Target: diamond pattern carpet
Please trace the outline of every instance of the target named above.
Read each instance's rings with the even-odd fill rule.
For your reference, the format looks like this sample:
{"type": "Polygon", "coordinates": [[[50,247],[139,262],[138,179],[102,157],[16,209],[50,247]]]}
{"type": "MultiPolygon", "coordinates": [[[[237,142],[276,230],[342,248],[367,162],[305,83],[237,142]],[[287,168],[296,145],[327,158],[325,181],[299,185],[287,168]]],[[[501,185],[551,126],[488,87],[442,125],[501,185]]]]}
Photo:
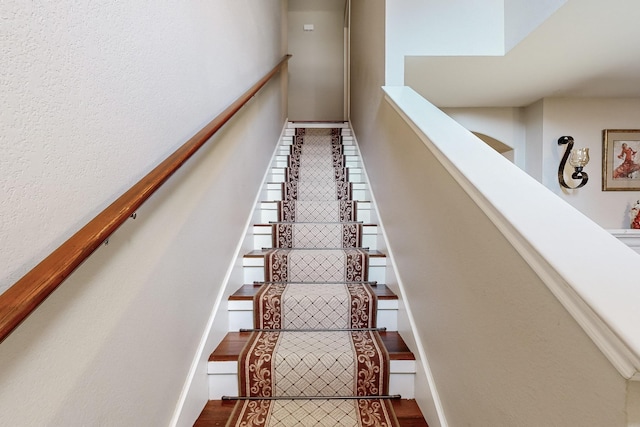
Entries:
{"type": "Polygon", "coordinates": [[[352,189],[341,143],[340,129],[322,128],[298,128],[290,153],[288,166],[282,186],[282,201],[278,202],[278,222],[272,225],[273,248],[265,253],[265,280],[254,298],[254,332],[242,351],[238,360],[239,395],[246,398],[237,402],[227,426],[398,426],[397,420],[389,400],[376,397],[388,395],[389,382],[389,357],[376,328],[377,298],[367,282],[369,259],[368,251],[362,248],[362,224],[356,218],[357,205],[352,199],[352,189]]]}

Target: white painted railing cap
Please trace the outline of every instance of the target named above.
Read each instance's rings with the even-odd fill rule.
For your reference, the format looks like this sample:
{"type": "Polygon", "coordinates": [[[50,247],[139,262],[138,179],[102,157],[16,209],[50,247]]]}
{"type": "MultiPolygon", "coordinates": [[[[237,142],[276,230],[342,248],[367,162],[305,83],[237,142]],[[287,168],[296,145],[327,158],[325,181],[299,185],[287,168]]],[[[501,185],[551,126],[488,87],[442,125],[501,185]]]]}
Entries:
{"type": "Polygon", "coordinates": [[[640,265],[640,256],[599,226],[481,141],[470,132],[409,87],[383,87],[387,100],[411,127],[454,178],[500,230],[598,346],[623,377],[640,381],[640,278],[629,273],[630,267],[640,265]]]}

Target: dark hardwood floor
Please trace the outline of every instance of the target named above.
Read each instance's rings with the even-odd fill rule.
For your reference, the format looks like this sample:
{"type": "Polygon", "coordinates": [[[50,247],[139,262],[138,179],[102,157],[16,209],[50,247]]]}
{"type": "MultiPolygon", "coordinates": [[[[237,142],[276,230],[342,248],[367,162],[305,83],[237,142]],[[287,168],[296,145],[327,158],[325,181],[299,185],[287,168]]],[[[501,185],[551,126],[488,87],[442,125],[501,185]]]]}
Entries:
{"type": "MultiPolygon", "coordinates": [[[[226,336],[210,356],[209,361],[237,361],[241,351],[253,332],[228,332],[226,336]]],[[[389,354],[390,360],[416,360],[413,354],[409,349],[399,333],[394,331],[381,331],[379,333],[384,344],[389,354]]]]}

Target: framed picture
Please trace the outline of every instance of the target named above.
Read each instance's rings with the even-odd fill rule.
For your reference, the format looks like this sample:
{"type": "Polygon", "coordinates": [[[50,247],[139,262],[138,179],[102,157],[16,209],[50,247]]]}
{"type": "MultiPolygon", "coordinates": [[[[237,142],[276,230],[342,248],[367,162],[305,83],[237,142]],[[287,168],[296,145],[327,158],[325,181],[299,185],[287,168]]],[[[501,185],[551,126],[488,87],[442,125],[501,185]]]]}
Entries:
{"type": "Polygon", "coordinates": [[[602,191],[640,191],[640,130],[631,129],[627,130],[617,130],[605,129],[603,132],[603,152],[602,175],[602,191]]]}

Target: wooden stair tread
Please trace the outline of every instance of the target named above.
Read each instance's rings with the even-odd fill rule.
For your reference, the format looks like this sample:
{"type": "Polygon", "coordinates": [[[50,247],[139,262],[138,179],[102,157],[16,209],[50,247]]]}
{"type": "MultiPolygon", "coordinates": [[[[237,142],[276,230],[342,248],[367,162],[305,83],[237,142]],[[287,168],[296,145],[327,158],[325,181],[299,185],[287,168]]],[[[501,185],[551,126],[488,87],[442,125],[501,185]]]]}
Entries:
{"type": "MultiPolygon", "coordinates": [[[[211,400],[206,404],[199,417],[194,424],[194,427],[202,427],[225,426],[231,414],[236,402],[231,400],[211,400]]],[[[393,399],[392,404],[398,420],[401,427],[429,427],[423,416],[415,400],[413,399],[393,399]]]]}
{"type": "MultiPolygon", "coordinates": [[[[250,336],[252,332],[228,332],[226,336],[209,357],[209,362],[237,361],[240,353],[250,336]]],[[[390,360],[416,360],[413,354],[409,349],[399,333],[394,331],[381,331],[379,333],[386,348],[389,354],[390,360]]]]}
{"type": "MultiPolygon", "coordinates": [[[[241,287],[233,294],[229,298],[229,300],[239,301],[244,300],[252,300],[255,295],[262,285],[260,284],[246,284],[241,287]]],[[[372,283],[371,287],[374,292],[379,300],[396,300],[398,299],[397,295],[390,290],[386,285],[382,284],[378,284],[374,285],[372,283]]]]}

